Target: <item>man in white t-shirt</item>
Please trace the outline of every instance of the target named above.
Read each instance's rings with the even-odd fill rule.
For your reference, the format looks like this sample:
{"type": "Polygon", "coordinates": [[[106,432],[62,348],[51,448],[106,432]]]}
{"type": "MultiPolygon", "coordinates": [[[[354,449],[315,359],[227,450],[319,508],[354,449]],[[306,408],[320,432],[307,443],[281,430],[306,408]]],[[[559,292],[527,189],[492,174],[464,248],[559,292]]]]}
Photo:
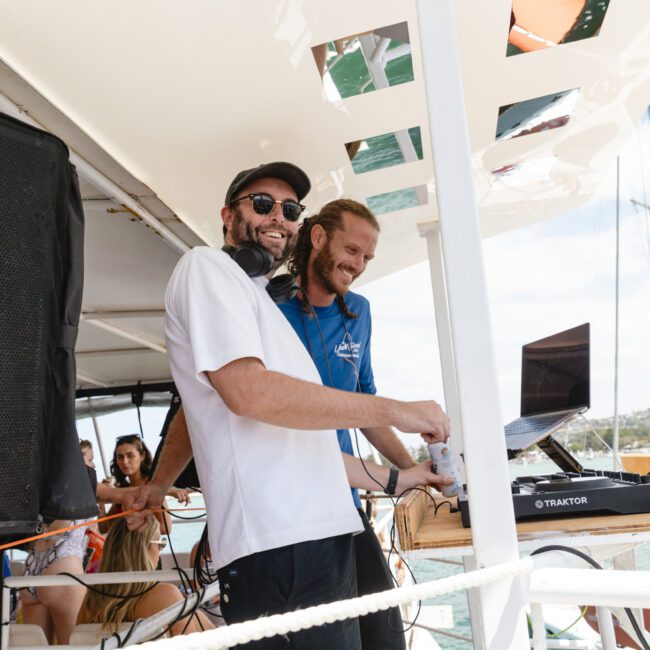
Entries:
{"type": "MultiPolygon", "coordinates": [[[[422,483],[439,482],[426,462],[397,474],[387,468],[374,466],[372,479],[357,458],[340,453],[334,428],[392,425],[405,432],[425,432],[442,441],[448,437],[448,419],[435,401],[402,402],[369,395],[344,392],[323,387],[317,370],[299,338],[267,292],[268,277],[284,262],[295,241],[302,200],[311,187],[307,176],[295,165],[278,161],[240,172],[231,183],[221,213],[229,252],[200,246],[182,256],[170,280],[166,295],[166,340],[173,376],[182,399],[189,433],[182,426],[169,433],[152,482],[141,491],[134,508],[159,506],[167,484],[171,485],[193,454],[208,512],[210,546],[213,564],[217,567],[222,590],[222,614],[229,623],[355,596],[356,586],[352,534],[364,529],[349,494],[349,485],[375,490],[377,477],[391,494],[422,483]],[[248,273],[230,256],[240,254],[263,267],[248,273]]],[[[360,648],[358,626],[357,620],[335,623],[290,635],[252,643],[249,648],[360,648]]]]}

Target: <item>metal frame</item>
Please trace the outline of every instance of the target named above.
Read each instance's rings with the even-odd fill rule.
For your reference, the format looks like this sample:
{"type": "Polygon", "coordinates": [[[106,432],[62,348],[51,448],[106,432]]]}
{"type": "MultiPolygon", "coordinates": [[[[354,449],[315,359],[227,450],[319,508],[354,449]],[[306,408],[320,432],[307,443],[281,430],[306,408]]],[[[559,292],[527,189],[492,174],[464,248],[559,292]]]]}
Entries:
{"type": "MultiPolygon", "coordinates": [[[[77,169],[80,176],[114,202],[127,208],[160,236],[173,248],[182,254],[188,251],[190,247],[156,217],[147,210],[137,201],[71,149],[70,154],[70,161],[77,169]]],[[[0,110],[25,123],[40,129],[45,129],[42,125],[31,117],[5,95],[0,92],[0,110]]]]}
{"type": "MultiPolygon", "coordinates": [[[[390,39],[386,37],[379,37],[373,34],[366,34],[359,37],[360,47],[371,79],[375,86],[376,90],[384,89],[390,86],[385,70],[386,63],[390,60],[411,51],[410,44],[404,44],[400,46],[397,52],[388,52],[387,49],[390,43],[390,39]]],[[[418,160],[417,153],[407,129],[393,132],[405,162],[413,162],[418,160]]],[[[415,189],[419,205],[427,204],[427,191],[423,186],[417,185],[415,189]]]]}

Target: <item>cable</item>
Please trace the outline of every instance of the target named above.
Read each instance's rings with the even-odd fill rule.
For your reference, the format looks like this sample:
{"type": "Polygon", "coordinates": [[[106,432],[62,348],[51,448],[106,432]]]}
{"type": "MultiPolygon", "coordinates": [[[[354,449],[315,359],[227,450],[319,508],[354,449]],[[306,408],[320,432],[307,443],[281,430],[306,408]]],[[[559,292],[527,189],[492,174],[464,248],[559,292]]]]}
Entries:
{"type": "Polygon", "coordinates": [[[199,540],[194,560],[193,573],[194,583],[202,586],[211,584],[217,580],[217,573],[210,570],[209,565],[211,561],[209,553],[208,530],[207,522],[199,540]]]}
{"type": "Polygon", "coordinates": [[[143,622],[144,618],[137,618],[132,624],[129,628],[124,638],[121,638],[119,634],[115,633],[118,639],[118,647],[122,648],[126,645],[129,640],[138,626],[143,622]]]}
{"type": "Polygon", "coordinates": [[[619,467],[622,471],[626,471],[619,458],[618,454],[615,454],[613,449],[607,443],[597,432],[590,421],[581,412],[580,416],[587,424],[590,428],[593,433],[600,442],[611,452],[619,467]]]}
{"type": "MultiPolygon", "coordinates": [[[[189,612],[189,615],[181,633],[181,634],[185,634],[192,620],[196,614],[200,604],[205,594],[205,588],[202,588],[200,591],[196,592],[196,602],[192,606],[189,612]]],[[[197,615],[196,619],[202,631],[206,631],[204,627],[198,616],[197,615]]]]}
{"type": "Polygon", "coordinates": [[[140,433],[141,438],[144,443],[144,436],[140,408],[143,403],[144,396],[144,392],[140,380],[137,385],[135,390],[133,390],[131,395],[132,399],[132,403],[135,405],[136,409],[140,433]]]}
{"type": "Polygon", "coordinates": [[[585,615],[588,609],[588,606],[584,606],[579,616],[569,625],[563,629],[557,632],[551,634],[547,634],[547,638],[555,638],[565,633],[577,624],[585,615]]]}
{"type": "Polygon", "coordinates": [[[434,515],[437,515],[438,509],[445,505],[449,505],[450,509],[450,513],[453,511],[452,502],[448,500],[443,500],[435,505],[434,510],[434,515]]]}
{"type": "Polygon", "coordinates": [[[170,514],[175,518],[183,520],[191,520],[200,519],[206,516],[206,512],[205,511],[198,515],[190,516],[181,516],[170,510],[170,514]]]}
{"type": "MultiPolygon", "coordinates": [[[[138,598],[151,590],[161,582],[158,581],[151,584],[151,585],[140,592],[128,595],[111,593],[98,588],[94,585],[87,583],[75,575],[68,572],[63,572],[56,574],[69,577],[85,587],[89,590],[104,596],[116,599],[127,600],[133,598],[138,598]]],[[[27,589],[27,587],[22,587],[18,589],[27,589]]]]}
{"type": "Polygon", "coordinates": [[[162,519],[166,534],[168,539],[175,570],[178,572],[181,584],[186,593],[191,593],[193,589],[191,582],[185,571],[180,566],[173,547],[171,536],[164,509],[163,507],[162,519]]]}
{"type": "MultiPolygon", "coordinates": [[[[573,554],[582,559],[596,569],[600,570],[604,569],[601,565],[586,554],[573,548],[561,545],[549,545],[537,549],[530,554],[534,555],[552,551],[561,551],[573,554]]],[[[646,640],[644,634],[641,630],[638,623],[631,610],[631,608],[625,607],[624,610],[639,640],[641,645],[644,650],[650,650],[650,646],[646,640]]]]}

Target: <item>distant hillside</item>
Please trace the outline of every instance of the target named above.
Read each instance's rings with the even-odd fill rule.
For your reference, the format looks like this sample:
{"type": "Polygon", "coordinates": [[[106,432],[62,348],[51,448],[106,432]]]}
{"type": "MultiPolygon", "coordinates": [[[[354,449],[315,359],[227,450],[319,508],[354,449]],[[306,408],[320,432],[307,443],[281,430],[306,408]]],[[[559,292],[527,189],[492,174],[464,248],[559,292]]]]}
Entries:
{"type": "MultiPolygon", "coordinates": [[[[611,448],[613,441],[613,416],[606,418],[578,418],[562,429],[556,434],[559,440],[572,451],[578,451],[592,449],[596,451],[607,449],[599,437],[611,448]]],[[[650,447],[650,408],[640,411],[634,411],[628,414],[619,415],[619,448],[624,451],[646,447],[650,447]]],[[[411,448],[412,455],[418,462],[429,458],[426,445],[422,444],[411,448]]]]}
{"type": "MultiPolygon", "coordinates": [[[[561,439],[568,443],[570,449],[603,448],[602,444],[593,433],[592,429],[611,447],[613,440],[614,416],[606,418],[579,418],[568,426],[559,434],[561,439]]],[[[650,446],[650,408],[643,410],[619,415],[619,445],[621,450],[650,446]]]]}

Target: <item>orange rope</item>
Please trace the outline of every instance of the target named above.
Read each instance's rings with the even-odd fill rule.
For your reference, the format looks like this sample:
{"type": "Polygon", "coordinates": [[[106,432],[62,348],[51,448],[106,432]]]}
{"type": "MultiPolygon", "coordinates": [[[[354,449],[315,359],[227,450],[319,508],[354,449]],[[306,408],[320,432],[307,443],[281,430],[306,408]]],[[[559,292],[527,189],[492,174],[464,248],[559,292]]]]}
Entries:
{"type": "MultiPolygon", "coordinates": [[[[19,545],[57,535],[79,528],[89,526],[96,523],[100,523],[142,511],[138,511],[132,509],[122,512],[102,517],[51,531],[5,544],[0,546],[0,551],[19,545]]],[[[164,512],[171,512],[180,511],[184,512],[191,511],[204,511],[206,508],[181,508],[165,509],[164,512]]],[[[152,513],[163,512],[163,509],[147,509],[146,511],[152,513]]]]}

